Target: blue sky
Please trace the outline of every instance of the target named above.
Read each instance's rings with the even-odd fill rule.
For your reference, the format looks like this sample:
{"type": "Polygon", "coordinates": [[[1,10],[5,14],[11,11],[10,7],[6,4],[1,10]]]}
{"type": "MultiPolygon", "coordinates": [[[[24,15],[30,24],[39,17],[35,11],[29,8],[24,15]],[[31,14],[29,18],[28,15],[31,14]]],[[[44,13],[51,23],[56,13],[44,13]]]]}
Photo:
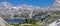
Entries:
{"type": "Polygon", "coordinates": [[[49,5],[53,4],[54,0],[0,0],[0,2],[8,2],[15,6],[17,5],[26,4],[34,6],[38,6],[42,7],[51,6],[49,5]]]}

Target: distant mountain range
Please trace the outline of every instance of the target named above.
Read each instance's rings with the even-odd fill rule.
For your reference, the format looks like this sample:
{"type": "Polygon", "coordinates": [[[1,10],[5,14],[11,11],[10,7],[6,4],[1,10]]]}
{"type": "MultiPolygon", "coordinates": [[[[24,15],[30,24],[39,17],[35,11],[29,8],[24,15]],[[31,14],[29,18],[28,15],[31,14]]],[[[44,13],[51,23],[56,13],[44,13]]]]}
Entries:
{"type": "Polygon", "coordinates": [[[35,14],[41,12],[41,11],[44,11],[45,12],[45,11],[56,11],[56,10],[60,10],[60,6],[59,5],[60,3],[56,2],[52,5],[50,7],[42,8],[38,6],[31,6],[32,5],[22,4],[23,5],[13,6],[13,5],[11,5],[10,3],[7,2],[2,2],[0,3],[0,14],[10,14],[10,15],[14,15],[14,14],[27,15],[29,14],[31,16],[31,14],[33,14],[33,13],[35,14]],[[32,13],[32,12],[34,12],[32,13]]]}
{"type": "Polygon", "coordinates": [[[42,8],[37,6],[33,6],[24,4],[18,6],[14,6],[7,2],[1,2],[0,5],[0,13],[9,13],[19,11],[17,12],[22,11],[27,11],[25,10],[29,11],[33,11],[36,10],[34,11],[41,10],[47,10],[45,9],[49,10],[47,9],[53,10],[60,10],[60,6],[57,5],[60,5],[60,4],[55,2],[54,5],[50,6],[51,7],[42,8]],[[53,8],[54,8],[55,9],[53,9],[53,8]]]}

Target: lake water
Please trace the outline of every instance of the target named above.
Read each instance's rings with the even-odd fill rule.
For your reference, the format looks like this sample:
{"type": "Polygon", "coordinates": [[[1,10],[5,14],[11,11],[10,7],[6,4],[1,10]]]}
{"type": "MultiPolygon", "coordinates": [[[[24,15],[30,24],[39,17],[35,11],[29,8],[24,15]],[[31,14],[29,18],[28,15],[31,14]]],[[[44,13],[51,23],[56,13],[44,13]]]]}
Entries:
{"type": "Polygon", "coordinates": [[[5,21],[9,23],[10,22],[12,22],[15,23],[13,22],[18,23],[24,23],[25,21],[25,19],[5,19],[5,21]]]}

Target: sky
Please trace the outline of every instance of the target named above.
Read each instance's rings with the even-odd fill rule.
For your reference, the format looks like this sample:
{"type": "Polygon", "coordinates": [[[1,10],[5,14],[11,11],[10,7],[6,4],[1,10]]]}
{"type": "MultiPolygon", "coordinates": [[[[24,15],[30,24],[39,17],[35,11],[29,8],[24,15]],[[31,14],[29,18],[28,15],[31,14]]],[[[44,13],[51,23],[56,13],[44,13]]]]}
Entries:
{"type": "Polygon", "coordinates": [[[34,6],[45,7],[51,6],[54,2],[56,0],[0,0],[0,2],[8,2],[15,6],[23,4],[31,5],[34,6]]]}

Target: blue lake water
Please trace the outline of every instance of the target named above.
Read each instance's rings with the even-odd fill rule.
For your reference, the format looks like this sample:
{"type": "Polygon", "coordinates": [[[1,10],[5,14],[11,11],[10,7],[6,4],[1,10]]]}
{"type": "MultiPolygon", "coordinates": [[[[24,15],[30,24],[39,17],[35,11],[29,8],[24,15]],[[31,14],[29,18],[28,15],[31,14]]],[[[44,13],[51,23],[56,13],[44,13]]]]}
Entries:
{"type": "Polygon", "coordinates": [[[25,21],[25,19],[5,19],[5,21],[9,23],[10,22],[12,22],[15,23],[13,22],[18,23],[24,23],[25,21]]]}

